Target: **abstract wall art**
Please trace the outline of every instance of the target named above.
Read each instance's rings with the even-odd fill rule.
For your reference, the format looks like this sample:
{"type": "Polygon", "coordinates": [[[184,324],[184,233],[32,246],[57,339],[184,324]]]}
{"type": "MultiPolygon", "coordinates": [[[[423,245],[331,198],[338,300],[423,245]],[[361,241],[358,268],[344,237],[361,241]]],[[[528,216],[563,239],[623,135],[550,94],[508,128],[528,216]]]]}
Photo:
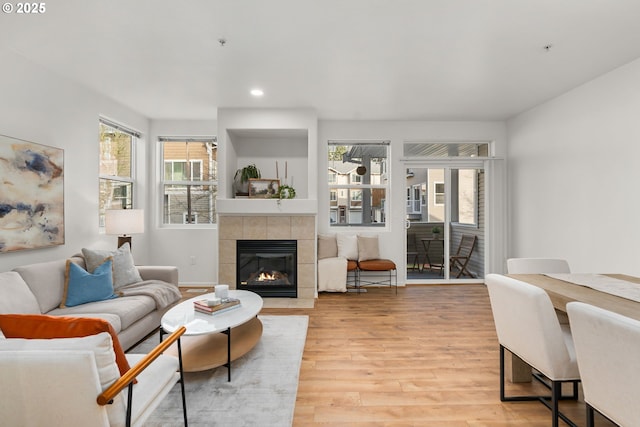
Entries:
{"type": "Polygon", "coordinates": [[[0,135],[0,253],[47,247],[64,244],[64,150],[0,135]]]}

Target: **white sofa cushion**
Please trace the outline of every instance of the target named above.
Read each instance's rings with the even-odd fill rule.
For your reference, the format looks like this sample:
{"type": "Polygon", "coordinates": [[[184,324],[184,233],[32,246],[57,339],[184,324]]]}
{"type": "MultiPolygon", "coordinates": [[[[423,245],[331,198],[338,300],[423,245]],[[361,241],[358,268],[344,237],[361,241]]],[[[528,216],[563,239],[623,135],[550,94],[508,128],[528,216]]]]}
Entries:
{"type": "Polygon", "coordinates": [[[18,272],[14,271],[9,271],[0,273],[0,313],[33,314],[40,314],[40,308],[37,300],[35,296],[18,272]]]}
{"type": "Polygon", "coordinates": [[[17,267],[13,270],[18,272],[34,294],[38,302],[41,313],[46,313],[59,306],[63,296],[65,276],[66,258],[54,261],[31,264],[17,267]]]}
{"type": "MultiPolygon", "coordinates": [[[[120,329],[126,329],[148,314],[156,310],[156,304],[152,297],[141,295],[133,296],[121,297],[114,299],[96,302],[87,303],[73,307],[68,307],[63,309],[57,308],[46,314],[53,315],[76,315],[85,314],[92,315],[91,317],[101,317],[94,314],[103,313],[113,314],[118,316],[120,320],[120,329]]],[[[112,323],[112,325],[117,331],[116,325],[112,323]]],[[[111,322],[110,319],[105,319],[111,322]]]]}
{"type": "MultiPolygon", "coordinates": [[[[117,365],[111,337],[107,332],[97,334],[79,338],[39,339],[25,339],[15,338],[0,340],[0,354],[19,354],[24,351],[26,356],[33,353],[45,352],[50,355],[47,359],[52,363],[47,369],[53,369],[57,363],[63,364],[67,357],[66,353],[77,353],[83,351],[89,351],[93,352],[96,369],[98,374],[100,391],[103,391],[121,376],[117,365]]],[[[114,398],[113,403],[105,407],[110,426],[124,426],[126,406],[126,392],[122,392],[114,398]]],[[[11,378],[4,372],[3,380],[8,384],[20,384],[25,378],[24,370],[16,369],[16,376],[11,378]]],[[[3,372],[11,362],[0,358],[0,362],[4,365],[0,368],[3,372]]],[[[79,377],[71,379],[74,383],[87,382],[88,378],[79,377]]],[[[29,383],[46,384],[42,379],[27,379],[29,383]]],[[[97,397],[97,393],[91,399],[93,403],[97,397]]],[[[96,402],[93,408],[100,409],[96,402]]],[[[52,399],[55,405],[56,399],[52,399]]]]}
{"type": "Polygon", "coordinates": [[[113,314],[104,312],[100,312],[95,310],[91,311],[86,310],[84,304],[80,306],[62,309],[55,309],[47,313],[47,315],[83,318],[93,318],[105,320],[113,327],[114,331],[118,334],[123,330],[120,318],[117,314],[113,314]]]}
{"type": "MultiPolygon", "coordinates": [[[[162,397],[169,393],[179,378],[179,363],[177,357],[166,355],[161,355],[142,372],[137,378],[138,383],[134,385],[132,412],[132,425],[143,425],[144,422],[162,400],[162,397]]],[[[132,367],[146,355],[140,354],[127,354],[127,359],[132,367]]],[[[125,389],[121,394],[124,400],[128,395],[128,391],[125,389]]]]}
{"type": "Polygon", "coordinates": [[[113,348],[111,337],[106,331],[98,334],[79,338],[37,339],[12,338],[8,339],[0,340],[0,352],[5,351],[37,351],[60,350],[70,351],[89,350],[94,353],[101,387],[105,389],[119,378],[120,374],[116,362],[115,354],[113,348]]]}
{"type": "Polygon", "coordinates": [[[105,407],[97,405],[96,398],[101,392],[94,354],[91,350],[72,351],[58,350],[0,351],[0,376],[5,386],[0,389],[0,417],[3,426],[109,426],[107,411],[105,407]]]}
{"type": "Polygon", "coordinates": [[[339,233],[337,235],[338,257],[342,257],[351,260],[358,260],[358,244],[357,235],[353,234],[339,233]]]}

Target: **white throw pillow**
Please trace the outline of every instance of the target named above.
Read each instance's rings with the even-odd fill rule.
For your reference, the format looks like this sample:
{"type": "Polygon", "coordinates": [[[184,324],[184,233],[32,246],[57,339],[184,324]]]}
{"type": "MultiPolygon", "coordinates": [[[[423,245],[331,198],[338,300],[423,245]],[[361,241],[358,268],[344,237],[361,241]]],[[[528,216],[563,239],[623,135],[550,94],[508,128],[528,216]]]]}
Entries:
{"type": "Polygon", "coordinates": [[[337,235],[338,257],[343,257],[349,260],[358,260],[358,244],[357,235],[353,234],[349,234],[339,233],[337,235]]]}
{"type": "Polygon", "coordinates": [[[318,258],[319,260],[327,258],[334,258],[338,256],[337,238],[335,234],[331,235],[327,235],[320,234],[318,237],[318,258]]]}
{"type": "Polygon", "coordinates": [[[359,256],[358,261],[363,261],[380,259],[379,249],[378,236],[374,236],[370,237],[366,236],[358,236],[358,252],[359,256]]]}
{"type": "Polygon", "coordinates": [[[0,298],[0,313],[25,314],[40,314],[41,312],[37,299],[19,273],[15,271],[0,272],[0,289],[2,289],[2,298],[0,298]]]}
{"type": "Polygon", "coordinates": [[[96,250],[84,248],[82,250],[88,272],[93,273],[96,268],[102,264],[106,258],[113,257],[113,283],[114,291],[125,285],[143,281],[135,265],[130,249],[129,243],[125,243],[118,249],[114,251],[102,250],[96,250]]]}

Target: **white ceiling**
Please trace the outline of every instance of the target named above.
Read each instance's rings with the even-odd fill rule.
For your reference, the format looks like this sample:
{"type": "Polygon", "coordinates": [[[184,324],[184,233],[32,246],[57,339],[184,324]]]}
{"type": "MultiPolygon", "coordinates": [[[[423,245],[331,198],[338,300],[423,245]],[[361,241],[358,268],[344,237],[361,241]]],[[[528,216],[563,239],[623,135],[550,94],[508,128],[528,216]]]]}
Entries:
{"type": "Polygon", "coordinates": [[[0,49],[11,49],[30,60],[123,103],[152,119],[215,119],[218,107],[312,107],[321,119],[502,120],[526,110],[606,72],[640,57],[640,0],[182,0],[61,0],[45,2],[47,10],[43,15],[0,14],[0,49]],[[261,87],[266,95],[258,100],[248,93],[251,87],[261,87]],[[228,40],[224,48],[218,43],[220,37],[228,40]]]}

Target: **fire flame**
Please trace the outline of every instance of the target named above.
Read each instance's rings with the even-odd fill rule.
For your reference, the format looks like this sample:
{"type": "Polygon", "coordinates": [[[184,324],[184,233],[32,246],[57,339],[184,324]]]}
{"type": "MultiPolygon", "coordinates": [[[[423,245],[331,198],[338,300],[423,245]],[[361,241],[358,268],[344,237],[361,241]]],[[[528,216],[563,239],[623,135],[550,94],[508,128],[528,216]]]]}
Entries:
{"type": "Polygon", "coordinates": [[[271,281],[276,279],[275,275],[273,274],[261,272],[259,276],[256,280],[259,281],[271,281]]]}

